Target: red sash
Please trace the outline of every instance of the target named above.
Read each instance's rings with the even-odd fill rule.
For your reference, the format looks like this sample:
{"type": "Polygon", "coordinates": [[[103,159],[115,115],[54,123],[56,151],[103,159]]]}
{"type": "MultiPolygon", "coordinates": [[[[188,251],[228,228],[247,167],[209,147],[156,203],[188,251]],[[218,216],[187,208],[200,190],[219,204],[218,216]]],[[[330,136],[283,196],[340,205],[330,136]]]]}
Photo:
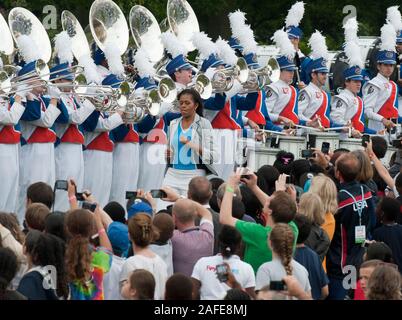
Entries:
{"type": "MultiPolygon", "coordinates": [[[[27,141],[27,143],[52,143],[56,142],[56,136],[55,132],[48,128],[41,127],[37,127],[27,141]]],[[[39,100],[41,105],[41,109],[44,113],[47,110],[45,105],[42,99],[39,96],[39,100]]]]}
{"type": "Polygon", "coordinates": [[[231,100],[227,100],[223,109],[223,110],[219,111],[217,115],[213,120],[211,124],[214,129],[222,129],[237,130],[242,128],[237,124],[237,122],[231,116],[231,100]]]}
{"type": "Polygon", "coordinates": [[[113,150],[114,145],[112,141],[110,140],[108,132],[104,132],[100,134],[85,148],[88,150],[96,150],[108,152],[112,152],[113,150]]]}
{"type": "Polygon", "coordinates": [[[134,124],[129,124],[129,131],[126,136],[123,140],[122,142],[127,143],[139,143],[139,137],[138,133],[134,130],[133,125],[134,124]]]}
{"type": "Polygon", "coordinates": [[[397,86],[395,82],[391,81],[389,82],[392,87],[391,94],[387,100],[377,113],[387,119],[396,118],[398,118],[398,110],[395,106],[397,97],[397,86]]]}
{"type": "MultiPolygon", "coordinates": [[[[1,131],[0,132],[0,143],[3,144],[16,144],[20,142],[20,132],[19,132],[15,130],[13,125],[5,125],[1,131]]],[[[9,102],[8,103],[8,110],[12,109],[11,108],[11,106],[9,102]]]]}
{"type": "Polygon", "coordinates": [[[299,119],[295,112],[295,110],[297,99],[297,93],[296,89],[292,86],[289,86],[291,91],[291,97],[288,103],[281,112],[280,115],[281,116],[285,117],[288,119],[292,120],[294,124],[299,124],[299,119]]]}
{"type": "Polygon", "coordinates": [[[330,120],[327,118],[326,113],[328,106],[328,96],[326,92],[322,90],[321,92],[323,95],[323,101],[321,105],[317,111],[312,117],[311,119],[313,119],[318,115],[320,119],[321,123],[323,127],[328,128],[330,127],[330,120]]]}
{"type": "Polygon", "coordinates": [[[61,140],[62,144],[63,143],[84,144],[84,138],[77,125],[73,124],[71,124],[66,131],[62,137],[61,140]]]}
{"type": "Polygon", "coordinates": [[[363,112],[363,100],[359,97],[357,97],[358,100],[357,111],[351,120],[354,129],[355,129],[362,133],[364,132],[364,124],[361,120],[361,119],[363,112]]]}
{"type": "Polygon", "coordinates": [[[151,143],[166,144],[167,144],[167,139],[166,134],[164,130],[164,124],[165,126],[164,119],[160,118],[158,123],[147,135],[143,140],[143,142],[151,143]]]}
{"type": "Polygon", "coordinates": [[[252,110],[248,112],[247,111],[246,117],[252,121],[259,125],[264,125],[265,127],[266,122],[265,118],[261,111],[262,105],[262,91],[259,91],[257,100],[256,107],[252,110]]]}

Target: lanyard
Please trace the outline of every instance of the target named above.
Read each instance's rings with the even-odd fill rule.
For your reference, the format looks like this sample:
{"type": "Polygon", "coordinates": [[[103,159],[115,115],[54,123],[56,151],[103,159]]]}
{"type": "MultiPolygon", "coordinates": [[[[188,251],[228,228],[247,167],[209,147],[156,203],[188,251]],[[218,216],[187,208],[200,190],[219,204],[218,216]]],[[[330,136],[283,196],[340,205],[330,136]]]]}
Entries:
{"type": "MultiPolygon", "coordinates": [[[[344,189],[343,189],[339,191],[342,192],[344,192],[350,196],[353,200],[357,207],[357,209],[359,217],[359,223],[360,227],[362,225],[361,218],[363,210],[363,205],[359,206],[358,203],[358,202],[354,196],[351,193],[344,189]]],[[[362,198],[361,203],[362,201],[362,204],[365,199],[364,200],[363,186],[361,186],[361,190],[362,198]]]]}

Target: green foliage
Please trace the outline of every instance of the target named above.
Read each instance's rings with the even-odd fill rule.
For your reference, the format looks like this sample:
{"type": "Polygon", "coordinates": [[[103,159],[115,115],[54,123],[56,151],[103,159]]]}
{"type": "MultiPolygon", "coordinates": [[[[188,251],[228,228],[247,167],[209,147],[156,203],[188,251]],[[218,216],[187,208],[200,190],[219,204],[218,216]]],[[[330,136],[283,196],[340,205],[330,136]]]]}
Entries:
{"type": "MultiPolygon", "coordinates": [[[[283,27],[287,12],[295,0],[189,0],[190,3],[197,15],[201,29],[207,32],[214,40],[220,35],[225,38],[230,37],[230,31],[227,14],[232,11],[239,9],[247,13],[247,20],[254,30],[257,41],[262,44],[268,44],[274,32],[279,28],[283,27]]],[[[381,26],[385,21],[387,7],[398,4],[396,0],[369,1],[365,0],[339,0],[335,1],[309,0],[306,6],[306,13],[301,25],[305,35],[301,44],[302,49],[307,49],[308,38],[316,29],[322,31],[327,38],[328,47],[332,50],[337,50],[343,44],[343,35],[342,22],[346,15],[342,11],[345,5],[354,5],[357,10],[357,17],[360,24],[359,35],[379,35],[381,26]]],[[[6,16],[9,10],[16,6],[21,6],[30,10],[38,16],[41,21],[45,17],[43,7],[47,5],[56,5],[58,17],[65,8],[75,14],[84,28],[88,25],[88,17],[91,0],[10,0],[0,0],[0,11],[6,16]]],[[[131,7],[137,4],[147,7],[154,14],[159,22],[166,17],[166,8],[167,0],[115,0],[128,18],[131,7]]],[[[51,34],[54,34],[62,28],[58,20],[58,30],[52,30],[51,34]]]]}

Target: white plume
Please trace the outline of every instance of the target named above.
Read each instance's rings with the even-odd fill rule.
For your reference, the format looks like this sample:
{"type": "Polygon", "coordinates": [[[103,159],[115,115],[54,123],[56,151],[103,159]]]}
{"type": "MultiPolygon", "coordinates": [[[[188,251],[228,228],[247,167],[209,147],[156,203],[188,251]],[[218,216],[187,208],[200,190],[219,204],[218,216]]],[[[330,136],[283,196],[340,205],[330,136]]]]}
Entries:
{"type": "Polygon", "coordinates": [[[149,57],[147,53],[143,48],[139,48],[136,53],[134,57],[134,67],[138,70],[138,74],[139,74],[141,78],[148,77],[153,77],[156,73],[152,63],[150,62],[149,57]]]}
{"type": "Polygon", "coordinates": [[[59,59],[60,63],[67,63],[71,65],[73,63],[72,42],[70,37],[66,31],[61,32],[55,36],[54,40],[55,46],[55,50],[59,59]]]}
{"type": "Polygon", "coordinates": [[[401,14],[399,10],[399,6],[392,6],[387,9],[387,20],[394,28],[396,32],[400,32],[398,31],[402,30],[402,18],[401,14]]]}
{"type": "Polygon", "coordinates": [[[232,32],[233,37],[236,37],[234,38],[239,39],[238,37],[241,32],[242,34],[242,28],[244,27],[246,19],[245,17],[245,13],[239,10],[236,11],[228,14],[230,23],[230,27],[232,32]]]}
{"type": "Polygon", "coordinates": [[[20,35],[16,40],[18,48],[25,62],[28,63],[32,62],[39,59],[42,59],[39,48],[36,45],[32,39],[26,35],[20,35]]]}
{"type": "Polygon", "coordinates": [[[223,60],[225,64],[231,65],[235,65],[238,59],[235,53],[235,52],[230,46],[227,41],[223,40],[220,36],[216,42],[219,57],[223,60]]]}
{"type": "Polygon", "coordinates": [[[310,48],[312,49],[311,58],[314,59],[324,58],[324,60],[327,60],[329,56],[328,49],[326,43],[325,38],[320,32],[316,30],[312,35],[310,38],[309,43],[310,48]]]}
{"type": "Polygon", "coordinates": [[[362,56],[359,45],[355,42],[354,41],[351,41],[347,42],[344,49],[345,53],[348,58],[349,64],[351,66],[359,66],[362,70],[364,67],[364,63],[362,57],[362,56]]]}
{"type": "Polygon", "coordinates": [[[271,39],[275,42],[276,46],[279,48],[280,54],[286,56],[290,58],[294,58],[296,52],[294,47],[290,40],[289,41],[288,34],[282,29],[276,31],[271,39]]]}
{"type": "Polygon", "coordinates": [[[390,51],[396,52],[396,36],[397,36],[396,32],[394,28],[391,24],[387,23],[381,28],[381,50],[390,51]]]}
{"type": "Polygon", "coordinates": [[[119,50],[115,44],[111,42],[107,41],[106,41],[104,50],[105,58],[107,59],[109,70],[111,73],[117,76],[122,76],[124,73],[124,68],[120,54],[119,50]]]}
{"type": "Polygon", "coordinates": [[[101,84],[102,80],[102,78],[97,71],[97,67],[94,62],[89,53],[81,56],[78,62],[78,64],[84,68],[84,73],[88,84],[92,82],[97,84],[101,84]]]}
{"type": "Polygon", "coordinates": [[[181,54],[185,55],[186,56],[188,52],[188,50],[182,42],[178,40],[178,38],[172,33],[168,31],[161,34],[161,39],[163,44],[165,48],[172,56],[173,59],[181,54]]]}
{"type": "Polygon", "coordinates": [[[285,21],[286,27],[288,27],[293,26],[298,27],[304,15],[305,11],[305,6],[304,2],[300,1],[293,4],[293,5],[289,11],[285,21]]]}
{"type": "Polygon", "coordinates": [[[244,49],[243,50],[244,54],[255,53],[257,52],[258,46],[257,42],[255,40],[254,33],[250,26],[249,25],[245,25],[242,29],[242,31],[239,35],[238,39],[240,44],[244,49]]]}
{"type": "Polygon", "coordinates": [[[343,25],[345,37],[345,42],[349,42],[353,41],[357,42],[358,40],[358,34],[357,36],[358,28],[358,23],[356,17],[355,17],[348,19],[344,26],[343,25]]]}
{"type": "Polygon", "coordinates": [[[192,41],[194,45],[198,50],[200,54],[200,58],[202,59],[206,59],[212,54],[217,54],[218,52],[217,48],[215,44],[212,40],[206,33],[202,32],[197,32],[199,33],[194,33],[192,37],[192,41]]]}

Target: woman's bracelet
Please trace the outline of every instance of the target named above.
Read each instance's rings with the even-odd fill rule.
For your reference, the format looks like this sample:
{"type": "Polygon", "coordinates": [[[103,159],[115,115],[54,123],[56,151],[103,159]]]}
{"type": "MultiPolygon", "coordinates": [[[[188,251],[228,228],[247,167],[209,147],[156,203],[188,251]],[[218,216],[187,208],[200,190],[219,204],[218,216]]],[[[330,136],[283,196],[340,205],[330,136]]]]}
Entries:
{"type": "Polygon", "coordinates": [[[226,192],[234,193],[234,189],[232,187],[228,186],[226,186],[226,192]]]}

